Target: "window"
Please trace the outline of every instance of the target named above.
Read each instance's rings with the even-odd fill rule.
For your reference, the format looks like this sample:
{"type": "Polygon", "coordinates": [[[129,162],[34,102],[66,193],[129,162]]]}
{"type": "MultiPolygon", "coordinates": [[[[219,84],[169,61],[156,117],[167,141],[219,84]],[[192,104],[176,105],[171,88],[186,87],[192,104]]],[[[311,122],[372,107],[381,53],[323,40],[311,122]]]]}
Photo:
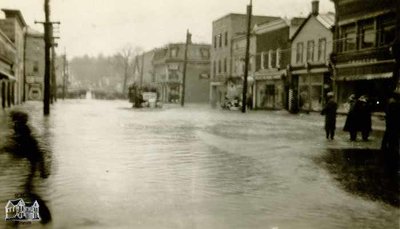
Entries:
{"type": "Polygon", "coordinates": [[[302,63],[303,61],[303,44],[304,43],[301,42],[297,43],[296,50],[296,63],[302,63]]]}
{"type": "Polygon", "coordinates": [[[224,71],[226,74],[227,70],[227,60],[225,57],[224,62],[224,71]]]}
{"type": "Polygon", "coordinates": [[[379,19],[379,46],[382,46],[391,44],[394,40],[396,35],[394,34],[396,33],[395,26],[395,15],[389,15],[379,19]]]}
{"type": "Polygon", "coordinates": [[[219,34],[219,47],[222,47],[222,34],[219,34]]]}
{"type": "Polygon", "coordinates": [[[33,71],[34,73],[38,73],[39,69],[39,62],[38,61],[34,61],[33,66],[33,71]]]}
{"type": "Polygon", "coordinates": [[[375,46],[376,38],[376,32],[374,28],[374,22],[373,20],[369,20],[361,23],[360,24],[360,47],[361,49],[370,48],[375,46]]]}
{"type": "Polygon", "coordinates": [[[216,61],[213,61],[213,76],[215,76],[217,71],[216,69],[217,65],[216,67],[216,61]]]}
{"type": "Polygon", "coordinates": [[[276,67],[279,68],[280,68],[281,58],[281,51],[279,47],[276,51],[276,67]]]}
{"type": "Polygon", "coordinates": [[[215,35],[214,38],[214,47],[216,50],[217,46],[217,35],[215,35]]]}
{"type": "Polygon", "coordinates": [[[201,54],[202,57],[206,59],[210,58],[209,57],[209,50],[205,48],[201,48],[200,50],[201,54]]]}
{"type": "Polygon", "coordinates": [[[320,40],[319,38],[318,49],[318,61],[325,61],[326,59],[326,40],[325,38],[321,38],[320,40]]]}
{"type": "Polygon", "coordinates": [[[228,32],[225,32],[225,46],[228,46],[228,32]]]}
{"type": "Polygon", "coordinates": [[[265,69],[269,68],[269,52],[265,53],[263,53],[264,58],[262,59],[264,60],[263,63],[263,69],[265,69]]]}
{"type": "Polygon", "coordinates": [[[218,63],[218,73],[221,73],[222,69],[221,66],[221,60],[219,60],[218,63]]]}
{"type": "Polygon", "coordinates": [[[272,50],[270,50],[270,62],[271,62],[270,64],[270,68],[275,68],[276,66],[276,55],[274,51],[272,50]]]}
{"type": "Polygon", "coordinates": [[[307,42],[307,61],[313,62],[314,60],[314,42],[315,41],[311,40],[307,42]]]}
{"type": "Polygon", "coordinates": [[[261,52],[260,57],[260,68],[263,69],[264,69],[264,52],[261,52]]]}
{"type": "Polygon", "coordinates": [[[356,49],[356,34],[355,25],[350,25],[342,28],[342,34],[343,44],[342,51],[351,51],[356,49]]]}
{"type": "Polygon", "coordinates": [[[173,47],[172,49],[171,47],[171,54],[170,52],[171,57],[177,57],[178,55],[178,48],[177,47],[173,47]]]}

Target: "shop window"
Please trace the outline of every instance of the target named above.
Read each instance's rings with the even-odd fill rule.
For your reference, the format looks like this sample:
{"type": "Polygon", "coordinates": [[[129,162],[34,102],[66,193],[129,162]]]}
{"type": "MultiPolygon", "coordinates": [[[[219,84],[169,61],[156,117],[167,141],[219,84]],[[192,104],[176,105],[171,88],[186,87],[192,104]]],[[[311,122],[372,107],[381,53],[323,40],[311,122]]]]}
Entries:
{"type": "Polygon", "coordinates": [[[353,25],[349,25],[342,28],[342,38],[343,42],[342,51],[351,51],[356,49],[356,38],[357,36],[354,23],[353,25]]]}
{"type": "Polygon", "coordinates": [[[298,42],[296,46],[296,63],[302,63],[303,61],[303,42],[298,42]]]}
{"type": "Polygon", "coordinates": [[[374,22],[373,20],[370,20],[360,23],[360,45],[361,49],[370,48],[374,47],[375,46],[376,38],[376,32],[374,28],[374,22]]]}
{"type": "Polygon", "coordinates": [[[321,38],[320,40],[319,38],[318,49],[318,61],[325,61],[326,59],[326,40],[325,38],[321,38]]]}
{"type": "Polygon", "coordinates": [[[396,34],[396,28],[395,23],[396,25],[395,19],[395,15],[386,15],[386,16],[379,19],[379,46],[382,46],[389,45],[394,41],[396,34]]]}
{"type": "Polygon", "coordinates": [[[313,62],[314,60],[314,42],[313,40],[309,40],[307,43],[307,61],[313,62]]]}

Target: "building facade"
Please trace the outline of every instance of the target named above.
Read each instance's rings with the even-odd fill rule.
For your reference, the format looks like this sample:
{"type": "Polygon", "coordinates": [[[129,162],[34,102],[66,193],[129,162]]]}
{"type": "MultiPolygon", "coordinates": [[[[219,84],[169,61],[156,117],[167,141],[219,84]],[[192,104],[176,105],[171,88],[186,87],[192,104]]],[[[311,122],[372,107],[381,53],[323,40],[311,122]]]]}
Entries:
{"type": "Polygon", "coordinates": [[[312,1],[312,12],[302,24],[292,38],[291,51],[292,49],[290,72],[291,84],[289,109],[292,111],[320,111],[324,105],[326,100],[326,96],[328,92],[333,91],[332,80],[332,71],[330,65],[330,54],[332,53],[333,41],[333,29],[335,17],[333,13],[320,14],[318,11],[318,1],[312,1]]]}
{"type": "Polygon", "coordinates": [[[394,73],[395,63],[395,56],[391,49],[398,33],[399,29],[399,23],[395,21],[398,16],[399,1],[395,0],[380,0],[378,5],[376,0],[333,0],[337,14],[336,23],[335,39],[337,40],[334,47],[334,54],[331,59],[335,64],[335,89],[340,109],[344,110],[347,98],[353,93],[357,96],[366,95],[375,103],[374,109],[379,110],[383,110],[394,85],[393,79],[396,78],[394,73]]]}
{"type": "Polygon", "coordinates": [[[14,98],[14,91],[16,79],[14,73],[15,64],[17,52],[14,44],[0,28],[0,103],[2,108],[9,107],[11,106],[11,102],[14,98]]]}
{"type": "Polygon", "coordinates": [[[43,98],[44,84],[44,79],[45,55],[44,50],[45,52],[44,35],[34,30],[28,29],[25,38],[26,38],[25,49],[25,71],[25,90],[26,100],[42,100],[43,98]]]}
{"type": "Polygon", "coordinates": [[[5,15],[5,19],[0,19],[0,28],[8,38],[12,41],[16,48],[15,64],[13,70],[16,81],[13,85],[13,98],[11,102],[14,104],[20,104],[24,99],[24,46],[24,40],[26,24],[24,18],[19,10],[6,9],[2,9],[5,15]]]}
{"type": "MultiPolygon", "coordinates": [[[[185,43],[172,43],[165,47],[154,50],[153,61],[153,70],[149,70],[150,74],[149,75],[157,84],[160,100],[167,103],[179,103],[181,99],[183,87],[183,78],[185,47],[185,43]]],[[[185,88],[185,102],[190,103],[204,103],[208,102],[209,92],[209,80],[210,58],[210,45],[206,44],[194,44],[189,41],[187,53],[187,62],[185,88]]]]}
{"type": "Polygon", "coordinates": [[[256,38],[256,67],[254,89],[254,104],[256,109],[280,109],[287,108],[288,100],[288,90],[287,67],[290,63],[291,48],[290,43],[290,38],[299,27],[299,25],[305,20],[302,18],[293,18],[292,20],[278,19],[271,22],[259,24],[254,27],[254,31],[256,38]]]}
{"type": "MultiPolygon", "coordinates": [[[[211,106],[216,106],[222,102],[227,94],[227,85],[232,83],[234,65],[233,52],[233,39],[239,35],[243,35],[246,33],[247,23],[247,16],[244,14],[235,14],[231,13],[212,22],[212,36],[211,59],[211,68],[210,99],[211,106]]],[[[277,19],[277,17],[261,16],[252,16],[252,27],[256,24],[277,19]]]]}

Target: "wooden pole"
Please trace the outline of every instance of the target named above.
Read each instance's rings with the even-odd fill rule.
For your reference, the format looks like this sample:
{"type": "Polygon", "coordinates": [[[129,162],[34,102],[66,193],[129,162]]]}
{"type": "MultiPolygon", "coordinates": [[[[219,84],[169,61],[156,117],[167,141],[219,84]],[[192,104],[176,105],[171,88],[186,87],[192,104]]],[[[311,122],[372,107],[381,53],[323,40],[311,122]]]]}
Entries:
{"type": "Polygon", "coordinates": [[[250,5],[247,6],[247,25],[246,44],[245,63],[244,75],[243,84],[242,104],[242,112],[244,113],[246,112],[247,100],[247,80],[248,76],[249,58],[250,38],[251,26],[252,6],[252,1],[250,1],[250,5]]]}
{"type": "Polygon", "coordinates": [[[186,39],[185,47],[184,60],[183,72],[182,85],[181,101],[181,105],[182,107],[184,106],[185,98],[185,94],[186,80],[187,62],[188,45],[189,45],[191,34],[190,35],[189,30],[187,30],[186,39]]]}
{"type": "Polygon", "coordinates": [[[51,36],[50,31],[50,8],[49,4],[50,0],[45,0],[44,8],[45,12],[45,20],[44,24],[45,32],[44,36],[45,36],[45,65],[44,86],[44,98],[43,102],[44,104],[43,108],[44,112],[44,115],[49,115],[50,113],[50,64],[51,66],[50,59],[51,36]]]}

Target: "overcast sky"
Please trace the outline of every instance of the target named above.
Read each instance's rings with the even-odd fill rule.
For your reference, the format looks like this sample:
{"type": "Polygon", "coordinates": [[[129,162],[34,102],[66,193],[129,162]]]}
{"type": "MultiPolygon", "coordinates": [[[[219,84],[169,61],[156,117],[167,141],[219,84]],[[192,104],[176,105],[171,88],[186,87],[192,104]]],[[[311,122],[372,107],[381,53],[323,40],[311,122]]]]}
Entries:
{"type": "MultiPolygon", "coordinates": [[[[211,43],[211,37],[212,21],[231,12],[238,13],[245,13],[248,0],[51,0],[51,20],[56,21],[61,21],[59,48],[59,53],[65,47],[70,57],[87,54],[93,56],[101,53],[105,55],[113,54],[127,44],[134,46],[139,46],[146,50],[161,46],[170,42],[184,42],[186,29],[191,30],[193,42],[204,42],[211,43]]],[[[311,0],[253,0],[253,12],[258,15],[281,16],[291,17],[296,16],[307,16],[311,7],[311,0]]],[[[33,24],[35,20],[43,20],[44,16],[43,9],[43,0],[0,0],[0,8],[20,9],[28,25],[39,31],[43,31],[42,26],[33,24]]],[[[334,7],[330,0],[320,0],[320,12],[334,11],[334,7]]],[[[4,18],[4,14],[0,13],[0,18],[4,18]]]]}

